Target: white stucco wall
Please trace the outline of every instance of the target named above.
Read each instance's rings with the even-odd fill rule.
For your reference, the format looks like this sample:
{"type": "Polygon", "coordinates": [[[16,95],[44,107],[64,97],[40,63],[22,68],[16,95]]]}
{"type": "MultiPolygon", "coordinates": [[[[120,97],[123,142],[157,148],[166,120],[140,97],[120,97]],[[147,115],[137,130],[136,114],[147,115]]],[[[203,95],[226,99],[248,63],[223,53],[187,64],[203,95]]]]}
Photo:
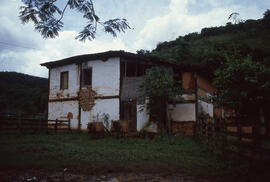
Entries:
{"type": "MultiPolygon", "coordinates": [[[[99,97],[106,96],[119,96],[120,78],[120,58],[111,58],[105,61],[99,60],[87,61],[82,64],[82,68],[92,68],[92,87],[97,93],[99,97]]],[[[50,69],[50,99],[56,99],[77,97],[78,95],[80,84],[80,77],[79,75],[80,71],[78,65],[74,64],[63,66],[50,69]],[[61,72],[66,72],[64,71],[69,71],[69,76],[68,89],[60,90],[60,78],[61,72]]],[[[111,120],[119,120],[119,98],[113,99],[97,99],[94,106],[92,111],[83,111],[81,108],[81,129],[87,129],[87,123],[93,121],[93,116],[98,113],[101,115],[105,113],[109,114],[111,120]]],[[[61,102],[49,102],[49,119],[59,119],[62,117],[67,117],[68,112],[71,112],[76,119],[72,119],[72,126],[78,128],[78,101],[63,101],[61,102]]]]}
{"type": "Polygon", "coordinates": [[[96,91],[98,95],[103,96],[119,96],[120,78],[120,59],[118,58],[111,58],[106,61],[97,60],[93,61],[89,61],[82,64],[83,69],[84,68],[92,68],[92,89],[96,91]]]}
{"type": "Polygon", "coordinates": [[[198,109],[200,113],[201,112],[209,114],[210,117],[213,117],[214,115],[214,108],[213,104],[205,102],[201,100],[199,100],[199,105],[198,109]]]}
{"type": "Polygon", "coordinates": [[[172,113],[172,120],[175,121],[196,121],[196,120],[195,103],[184,103],[180,104],[176,104],[176,105],[174,108],[171,104],[170,107],[171,109],[172,107],[171,115],[172,113]]]}
{"type": "Polygon", "coordinates": [[[147,112],[146,106],[145,108],[144,106],[142,110],[142,106],[144,105],[137,105],[137,131],[140,131],[145,125],[149,120],[149,114],[147,112]]]}
{"type": "Polygon", "coordinates": [[[77,65],[75,64],[70,64],[72,65],[60,66],[62,67],[52,68],[50,71],[50,94],[49,96],[51,99],[56,98],[61,98],[76,97],[79,90],[79,69],[77,65]],[[64,72],[68,70],[69,74],[68,89],[60,90],[60,78],[61,72],[64,72]]]}
{"type": "Polygon", "coordinates": [[[95,105],[91,111],[83,111],[81,108],[81,127],[82,129],[86,129],[89,122],[93,122],[93,116],[96,116],[99,112],[99,117],[101,120],[103,112],[104,113],[107,114],[109,114],[109,121],[114,120],[119,120],[119,99],[98,99],[95,101],[95,105]]]}
{"type": "Polygon", "coordinates": [[[72,113],[73,117],[73,119],[71,119],[71,128],[77,128],[78,126],[78,102],[76,101],[66,101],[64,102],[51,102],[49,103],[48,114],[48,118],[49,120],[62,119],[67,119],[67,116],[69,112],[72,113]]]}

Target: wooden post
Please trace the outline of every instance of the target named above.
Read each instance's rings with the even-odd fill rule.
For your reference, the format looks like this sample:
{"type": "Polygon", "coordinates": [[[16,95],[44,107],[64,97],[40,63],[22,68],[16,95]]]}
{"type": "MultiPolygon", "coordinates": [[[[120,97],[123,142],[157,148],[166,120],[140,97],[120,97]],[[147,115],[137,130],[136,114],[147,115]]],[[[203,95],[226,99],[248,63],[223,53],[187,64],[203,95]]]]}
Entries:
{"type": "Polygon", "coordinates": [[[251,161],[250,166],[251,168],[254,163],[255,163],[257,155],[258,155],[257,150],[259,146],[258,144],[258,140],[257,136],[258,130],[257,124],[255,121],[253,124],[252,133],[253,137],[252,138],[253,142],[253,146],[254,146],[252,150],[252,157],[250,161],[251,161]]]}
{"type": "Polygon", "coordinates": [[[18,126],[18,131],[20,135],[21,133],[21,114],[19,115],[18,126]]]}
{"type": "Polygon", "coordinates": [[[58,119],[56,119],[55,122],[55,133],[57,131],[58,119]]]}
{"type": "Polygon", "coordinates": [[[172,132],[172,126],[171,115],[169,106],[168,101],[167,99],[166,102],[166,111],[168,126],[168,133],[171,134],[172,132]]]}
{"type": "Polygon", "coordinates": [[[222,152],[222,157],[225,158],[226,154],[226,149],[225,151],[227,144],[227,136],[225,132],[226,130],[226,122],[223,118],[220,124],[221,132],[220,130],[222,137],[222,144],[221,148],[222,152]]]}
{"type": "MultiPolygon", "coordinates": [[[[199,104],[198,89],[198,77],[197,73],[194,73],[195,85],[195,102],[196,100],[195,105],[195,119],[196,123],[198,123],[199,117],[199,104]]],[[[195,126],[195,133],[198,131],[196,131],[197,129],[196,124],[195,126]]]]}
{"type": "Polygon", "coordinates": [[[71,131],[71,122],[69,118],[68,121],[68,130],[71,131]]]}
{"type": "MultiPolygon", "coordinates": [[[[239,118],[237,121],[237,128],[238,142],[237,150],[239,158],[240,159],[243,152],[241,145],[242,141],[242,129],[240,121],[239,123],[239,118]]],[[[240,160],[239,161],[240,163],[240,160]]]]}
{"type": "Polygon", "coordinates": [[[38,132],[40,135],[41,131],[41,119],[38,119],[38,132]]]}

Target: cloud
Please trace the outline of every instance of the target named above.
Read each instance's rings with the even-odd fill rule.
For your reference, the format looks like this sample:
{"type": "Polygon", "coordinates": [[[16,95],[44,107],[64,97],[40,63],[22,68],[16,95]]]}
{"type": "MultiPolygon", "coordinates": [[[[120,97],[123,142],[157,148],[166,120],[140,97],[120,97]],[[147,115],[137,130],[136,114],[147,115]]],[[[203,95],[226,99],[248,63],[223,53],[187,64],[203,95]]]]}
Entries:
{"type": "Polygon", "coordinates": [[[59,38],[44,41],[38,50],[27,50],[15,51],[11,50],[0,53],[1,67],[2,70],[14,70],[18,72],[21,72],[33,75],[41,76],[46,77],[47,75],[47,69],[39,65],[43,62],[53,61],[76,55],[83,54],[87,54],[105,51],[110,50],[127,50],[126,46],[121,40],[116,38],[110,41],[106,40],[95,40],[91,42],[86,42],[84,43],[74,39],[78,33],[74,31],[64,31],[60,33],[59,38]]]}
{"type": "Polygon", "coordinates": [[[180,35],[182,36],[189,33],[196,32],[200,32],[201,28],[216,26],[225,25],[228,17],[230,13],[235,12],[239,12],[242,18],[246,19],[253,18],[259,18],[262,12],[255,7],[251,6],[235,5],[230,5],[222,6],[222,3],[218,3],[212,0],[203,0],[204,3],[211,7],[209,11],[199,11],[195,14],[189,12],[189,9],[195,6],[198,8],[198,4],[202,5],[201,2],[195,0],[189,1],[191,0],[171,0],[169,6],[169,10],[167,14],[163,16],[158,16],[148,20],[143,28],[137,36],[134,46],[135,49],[154,49],[158,42],[168,41],[172,40],[176,38],[180,35]]]}
{"type": "Polygon", "coordinates": [[[60,33],[60,35],[57,39],[44,40],[40,34],[33,30],[33,25],[30,24],[22,25],[19,20],[18,16],[19,8],[22,4],[17,0],[1,0],[0,13],[0,42],[26,47],[28,48],[22,48],[10,45],[0,43],[0,71],[14,71],[47,77],[47,69],[40,66],[41,62],[53,61],[67,57],[82,54],[86,54],[111,50],[118,50],[135,51],[139,49],[153,49],[158,42],[173,40],[179,36],[196,31],[200,31],[204,27],[217,26],[226,24],[228,15],[233,12],[239,12],[243,19],[262,17],[263,9],[261,12],[252,2],[252,0],[246,0],[250,3],[240,3],[235,0],[222,0],[218,1],[214,0],[164,0],[160,1],[154,0],[137,0],[135,4],[133,0],[126,0],[124,3],[116,0],[102,0],[95,3],[98,15],[106,19],[114,17],[125,17],[135,29],[128,31],[124,34],[120,34],[118,38],[113,38],[103,32],[97,35],[97,39],[83,43],[76,40],[74,38],[82,28],[84,24],[80,14],[68,10],[64,20],[66,29],[60,33]]]}
{"type": "Polygon", "coordinates": [[[128,50],[124,42],[118,38],[113,38],[107,39],[106,36],[92,41],[81,42],[75,39],[79,32],[74,31],[61,31],[58,38],[44,40],[39,33],[34,31],[32,24],[22,25],[18,18],[18,14],[13,11],[9,11],[12,9],[19,9],[20,3],[13,1],[9,1],[5,0],[0,7],[0,22],[1,20],[0,29],[0,71],[16,71],[38,76],[47,77],[48,72],[46,68],[40,66],[40,63],[50,61],[54,61],[58,59],[62,59],[66,57],[83,54],[87,54],[111,50],[128,50]]]}

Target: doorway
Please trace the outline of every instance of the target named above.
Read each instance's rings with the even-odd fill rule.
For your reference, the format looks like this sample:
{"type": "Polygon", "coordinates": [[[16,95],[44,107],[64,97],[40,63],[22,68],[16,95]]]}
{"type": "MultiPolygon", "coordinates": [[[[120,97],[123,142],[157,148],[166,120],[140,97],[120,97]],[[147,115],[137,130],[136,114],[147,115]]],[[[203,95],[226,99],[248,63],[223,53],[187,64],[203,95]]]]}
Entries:
{"type": "Polygon", "coordinates": [[[129,131],[137,131],[137,101],[135,100],[132,100],[128,101],[121,101],[120,120],[124,121],[128,121],[129,123],[129,131]]]}

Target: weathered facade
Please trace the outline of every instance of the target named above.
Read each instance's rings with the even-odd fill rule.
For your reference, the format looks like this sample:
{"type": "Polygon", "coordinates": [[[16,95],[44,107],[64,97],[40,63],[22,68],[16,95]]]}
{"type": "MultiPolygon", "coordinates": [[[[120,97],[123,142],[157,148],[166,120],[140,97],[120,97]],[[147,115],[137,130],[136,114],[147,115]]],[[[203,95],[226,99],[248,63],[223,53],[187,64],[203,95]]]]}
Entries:
{"type": "MultiPolygon", "coordinates": [[[[49,68],[49,90],[48,119],[59,119],[67,118],[71,119],[71,128],[86,130],[88,122],[102,121],[106,115],[109,121],[125,120],[130,122],[131,130],[138,131],[144,128],[149,120],[149,116],[145,108],[141,107],[146,103],[139,98],[138,87],[140,85],[142,76],[145,74],[145,70],[155,65],[162,65],[175,70],[176,65],[160,59],[152,57],[147,57],[121,51],[111,51],[102,53],[84,55],[72,57],[57,61],[40,64],[49,68]]],[[[213,117],[213,104],[197,99],[201,96],[205,96],[216,91],[206,80],[194,73],[184,71],[180,73],[182,80],[182,86],[187,92],[178,97],[181,98],[174,108],[171,104],[171,111],[173,132],[180,132],[188,135],[192,135],[198,112],[204,112],[213,117]]],[[[155,132],[158,127],[154,124],[148,125],[148,130],[155,132]]]]}

